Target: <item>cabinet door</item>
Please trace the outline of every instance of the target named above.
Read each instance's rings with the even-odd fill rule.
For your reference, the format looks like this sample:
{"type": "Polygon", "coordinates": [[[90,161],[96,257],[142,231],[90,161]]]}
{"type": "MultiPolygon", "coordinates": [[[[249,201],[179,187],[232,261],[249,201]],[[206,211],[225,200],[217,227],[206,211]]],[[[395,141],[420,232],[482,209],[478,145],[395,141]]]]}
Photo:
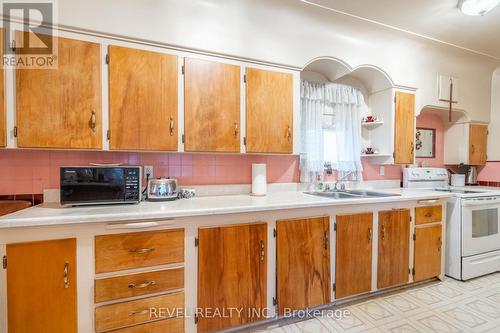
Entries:
{"type": "Polygon", "coordinates": [[[409,209],[399,210],[379,212],[378,243],[378,269],[377,288],[383,288],[408,283],[409,279],[409,256],[410,234],[410,210],[409,209]]]}
{"type": "Polygon", "coordinates": [[[35,332],[66,333],[77,332],[76,273],[76,239],[59,240],[12,244],[7,245],[7,289],[8,333],[30,333],[35,332]]]}
{"type": "Polygon", "coordinates": [[[278,311],[280,315],[284,314],[285,309],[295,310],[313,307],[330,303],[330,273],[329,220],[328,216],[316,218],[277,221],[277,289],[278,311]]]}
{"type": "Polygon", "coordinates": [[[266,300],[267,276],[267,224],[263,223],[254,224],[222,227],[199,229],[198,264],[198,308],[210,310],[216,309],[220,311],[226,310],[227,317],[217,316],[210,318],[199,316],[198,332],[204,332],[215,331],[248,323],[264,318],[259,316],[267,306],[266,300]],[[235,311],[227,313],[231,309],[243,309],[240,315],[235,311]]]}
{"type": "Polygon", "coordinates": [[[488,125],[473,124],[469,124],[469,165],[485,165],[487,160],[487,147],[488,125]]]}
{"type": "MultiPolygon", "coordinates": [[[[5,75],[4,66],[0,66],[0,147],[6,147],[6,115],[5,94],[5,75]]],[[[3,60],[4,50],[4,29],[0,27],[0,55],[3,60]]]]}
{"type": "Polygon", "coordinates": [[[254,153],[292,153],[293,147],[293,74],[268,71],[252,68],[247,68],[246,73],[246,138],[247,152],[254,153]]]}
{"type": "Polygon", "coordinates": [[[396,92],[395,121],[395,147],[394,164],[412,164],[414,161],[414,148],[415,126],[415,94],[396,92]]]}
{"type": "Polygon", "coordinates": [[[200,152],[240,152],[240,66],[225,64],[196,59],[185,58],[185,66],[184,118],[185,124],[185,151],[200,152]]]}
{"type": "Polygon", "coordinates": [[[337,299],[362,293],[371,291],[372,253],[373,221],[373,213],[366,213],[364,214],[337,216],[336,227],[336,255],[335,284],[336,288],[335,295],[337,299]]]}
{"type": "Polygon", "coordinates": [[[59,37],[57,41],[58,52],[57,57],[58,67],[54,69],[16,69],[16,125],[18,129],[17,145],[21,147],[44,148],[101,148],[102,144],[101,117],[101,52],[99,44],[59,37]]]}
{"type": "Polygon", "coordinates": [[[442,227],[441,224],[427,227],[421,227],[415,228],[414,263],[414,281],[420,281],[439,276],[441,273],[441,262],[442,254],[441,256],[442,238],[442,227]]]}
{"type": "Polygon", "coordinates": [[[109,85],[110,129],[110,149],[119,149],[148,150],[165,151],[177,151],[178,131],[177,121],[178,115],[178,67],[177,56],[117,46],[109,46],[109,85]]]}

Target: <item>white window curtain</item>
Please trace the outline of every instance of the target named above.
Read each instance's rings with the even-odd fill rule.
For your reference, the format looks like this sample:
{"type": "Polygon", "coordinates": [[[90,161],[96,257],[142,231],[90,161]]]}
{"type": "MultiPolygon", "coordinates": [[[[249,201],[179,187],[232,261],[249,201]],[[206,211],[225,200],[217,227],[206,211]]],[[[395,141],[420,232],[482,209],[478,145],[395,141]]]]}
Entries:
{"type": "Polygon", "coordinates": [[[301,81],[301,101],[302,105],[301,114],[302,147],[301,162],[301,182],[311,182],[315,180],[318,174],[322,174],[324,169],[323,144],[327,150],[329,142],[324,142],[323,128],[334,128],[336,143],[334,148],[336,157],[332,164],[332,168],[337,171],[337,179],[358,181],[362,179],[361,146],[361,116],[365,107],[364,99],[362,93],[356,88],[340,84],[328,83],[323,84],[301,81]]]}

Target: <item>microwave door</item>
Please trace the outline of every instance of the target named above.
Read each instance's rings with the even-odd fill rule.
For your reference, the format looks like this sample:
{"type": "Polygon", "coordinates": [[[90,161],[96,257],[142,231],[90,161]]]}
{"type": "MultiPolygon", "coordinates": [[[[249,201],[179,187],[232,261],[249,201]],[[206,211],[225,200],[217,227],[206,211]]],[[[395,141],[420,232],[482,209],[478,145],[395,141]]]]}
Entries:
{"type": "Polygon", "coordinates": [[[475,199],[465,200],[463,204],[462,218],[463,246],[463,256],[469,256],[494,251],[500,249],[500,199],[487,200],[475,199]]]}
{"type": "Polygon", "coordinates": [[[123,201],[125,196],[124,187],[124,174],[122,169],[116,168],[89,169],[80,169],[76,171],[76,175],[68,174],[62,182],[61,188],[67,201],[79,203],[108,202],[123,201]]]}

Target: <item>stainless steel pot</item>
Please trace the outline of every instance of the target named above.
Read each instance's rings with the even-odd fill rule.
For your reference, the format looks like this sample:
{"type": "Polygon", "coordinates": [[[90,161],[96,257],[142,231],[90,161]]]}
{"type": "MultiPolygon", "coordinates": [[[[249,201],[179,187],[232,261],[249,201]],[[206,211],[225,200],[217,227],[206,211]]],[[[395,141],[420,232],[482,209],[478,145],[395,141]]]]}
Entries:
{"type": "Polygon", "coordinates": [[[147,195],[148,200],[153,201],[159,201],[174,200],[178,198],[178,193],[177,180],[168,178],[157,178],[148,180],[147,195]]]}

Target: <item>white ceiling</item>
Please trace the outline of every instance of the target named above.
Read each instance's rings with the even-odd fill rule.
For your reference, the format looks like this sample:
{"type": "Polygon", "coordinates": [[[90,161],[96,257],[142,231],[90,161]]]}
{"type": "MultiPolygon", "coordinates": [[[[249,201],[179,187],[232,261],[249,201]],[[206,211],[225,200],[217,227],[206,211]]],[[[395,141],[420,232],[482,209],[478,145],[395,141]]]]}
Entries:
{"type": "Polygon", "coordinates": [[[353,15],[431,38],[465,48],[500,59],[500,6],[483,16],[474,17],[465,15],[457,8],[458,0],[324,0],[307,0],[306,2],[314,3],[338,11],[353,15]]]}

